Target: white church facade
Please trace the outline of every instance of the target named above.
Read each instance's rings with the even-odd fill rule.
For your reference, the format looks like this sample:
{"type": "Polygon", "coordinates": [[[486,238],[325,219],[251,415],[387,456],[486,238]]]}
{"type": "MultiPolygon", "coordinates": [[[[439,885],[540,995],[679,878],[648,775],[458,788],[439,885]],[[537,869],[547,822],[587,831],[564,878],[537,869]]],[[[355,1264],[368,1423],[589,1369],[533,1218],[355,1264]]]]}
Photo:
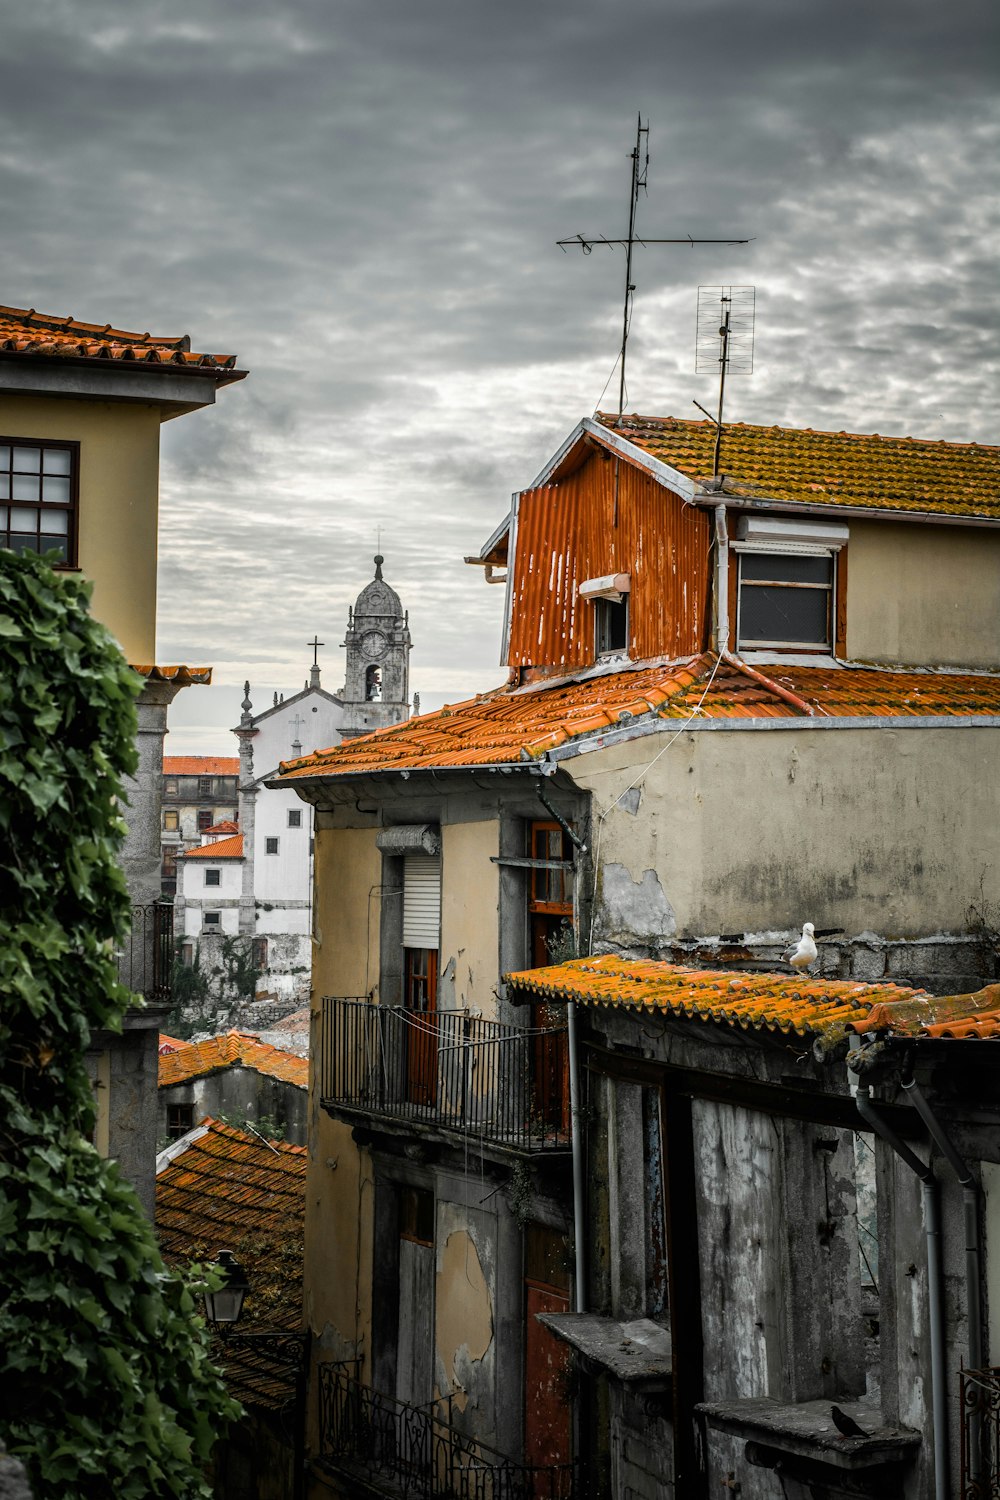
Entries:
{"type": "Polygon", "coordinates": [[[207,976],[225,976],[240,938],[250,945],[258,999],[305,1004],[309,996],[313,909],[313,808],[301,801],[293,790],[269,788],[266,783],[277,774],[280,763],[408,719],[410,630],[397,593],[382,579],[383,556],[377,555],[374,579],[362,590],[348,615],[345,687],[336,695],[323,688],[317,650],[323,643],[313,637],[313,663],[303,689],[255,714],[246,682],[240,723],[234,731],[239,741],[238,825],[219,825],[202,833],[202,846],[178,856],[175,927],[184,963],[196,964],[207,976]]]}

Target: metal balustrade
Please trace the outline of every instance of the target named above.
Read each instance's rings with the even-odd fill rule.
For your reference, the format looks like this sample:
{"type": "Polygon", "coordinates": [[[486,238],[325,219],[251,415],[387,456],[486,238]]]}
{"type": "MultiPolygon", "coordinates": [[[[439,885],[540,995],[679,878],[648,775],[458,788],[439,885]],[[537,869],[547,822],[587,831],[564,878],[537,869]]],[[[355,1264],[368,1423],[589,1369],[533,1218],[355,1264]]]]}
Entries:
{"type": "Polygon", "coordinates": [[[569,1149],[568,1057],[566,1028],[527,1031],[455,1012],[414,1012],[354,998],[329,997],[324,1000],[319,1045],[320,1096],[324,1105],[446,1127],[523,1152],[569,1149]]]}
{"type": "Polygon", "coordinates": [[[118,975],[121,983],[154,1005],[170,1005],[172,998],[173,939],[173,905],[167,901],[132,906],[130,931],[118,951],[118,975]]]}
{"type": "Polygon", "coordinates": [[[584,1487],[573,1463],[536,1466],[520,1464],[435,1414],[436,1401],[416,1407],[360,1383],[352,1363],[324,1363],[319,1367],[320,1465],[336,1473],[364,1480],[369,1489],[430,1500],[584,1500],[584,1487]]]}
{"type": "Polygon", "coordinates": [[[993,1367],[979,1370],[963,1369],[960,1373],[961,1415],[961,1500],[997,1500],[1000,1495],[1000,1368],[993,1367]]]}

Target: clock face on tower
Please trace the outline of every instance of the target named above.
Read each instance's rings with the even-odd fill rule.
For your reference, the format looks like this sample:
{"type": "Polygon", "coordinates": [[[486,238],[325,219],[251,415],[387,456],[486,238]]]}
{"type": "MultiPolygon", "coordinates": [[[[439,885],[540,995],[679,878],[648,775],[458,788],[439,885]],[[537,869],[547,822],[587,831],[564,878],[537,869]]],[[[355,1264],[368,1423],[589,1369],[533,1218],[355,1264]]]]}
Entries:
{"type": "Polygon", "coordinates": [[[381,657],[387,647],[387,641],[384,635],[378,631],[370,631],[362,637],[361,645],[365,655],[376,658],[381,657]]]}

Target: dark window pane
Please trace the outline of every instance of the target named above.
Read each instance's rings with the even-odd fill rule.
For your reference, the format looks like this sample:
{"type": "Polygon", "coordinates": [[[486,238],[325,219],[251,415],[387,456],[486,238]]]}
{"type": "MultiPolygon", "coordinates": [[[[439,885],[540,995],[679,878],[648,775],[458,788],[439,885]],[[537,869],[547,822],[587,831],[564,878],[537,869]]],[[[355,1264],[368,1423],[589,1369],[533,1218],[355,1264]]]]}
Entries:
{"type": "Polygon", "coordinates": [[[741,571],[743,580],[762,580],[770,582],[795,582],[829,584],[832,579],[832,556],[806,556],[775,554],[757,554],[747,553],[741,555],[741,571]]]}
{"type": "Polygon", "coordinates": [[[827,645],[829,640],[828,621],[830,592],[824,589],[771,587],[763,585],[742,588],[740,598],[740,643],[767,642],[782,644],[827,645]]]}
{"type": "Polygon", "coordinates": [[[619,602],[603,599],[595,601],[596,636],[596,649],[598,655],[626,650],[628,641],[627,624],[628,605],[626,599],[619,602]]]}
{"type": "Polygon", "coordinates": [[[41,534],[38,551],[42,553],[56,553],[59,561],[65,562],[67,557],[67,540],[65,536],[54,536],[41,534]]]}

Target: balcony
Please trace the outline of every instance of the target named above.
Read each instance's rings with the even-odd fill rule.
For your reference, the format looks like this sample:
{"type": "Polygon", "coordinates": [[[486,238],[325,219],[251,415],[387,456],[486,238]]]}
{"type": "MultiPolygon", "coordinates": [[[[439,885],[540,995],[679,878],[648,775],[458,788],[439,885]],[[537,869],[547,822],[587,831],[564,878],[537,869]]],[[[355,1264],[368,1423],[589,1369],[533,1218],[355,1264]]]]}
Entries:
{"type": "Polygon", "coordinates": [[[120,982],[133,992],[143,997],[148,1005],[166,1007],[172,1003],[173,934],[173,904],[159,901],[132,907],[130,931],[118,952],[118,975],[120,982]]]}
{"type": "Polygon", "coordinates": [[[362,1384],[347,1364],[324,1363],[319,1368],[320,1436],[319,1468],[353,1481],[352,1494],[419,1497],[423,1500],[584,1500],[585,1492],[574,1464],[531,1466],[518,1463],[434,1415],[435,1401],[417,1408],[362,1384]]]}
{"type": "Polygon", "coordinates": [[[1000,1368],[993,1367],[979,1370],[963,1369],[960,1374],[961,1413],[962,1415],[960,1500],[996,1500],[1000,1495],[1000,1368]]]}
{"type": "Polygon", "coordinates": [[[526,1031],[454,1012],[416,1012],[353,998],[328,997],[324,1000],[318,1053],[321,1102],[326,1109],[458,1132],[518,1153],[567,1152],[570,1144],[567,1035],[564,1028],[526,1031]]]}

